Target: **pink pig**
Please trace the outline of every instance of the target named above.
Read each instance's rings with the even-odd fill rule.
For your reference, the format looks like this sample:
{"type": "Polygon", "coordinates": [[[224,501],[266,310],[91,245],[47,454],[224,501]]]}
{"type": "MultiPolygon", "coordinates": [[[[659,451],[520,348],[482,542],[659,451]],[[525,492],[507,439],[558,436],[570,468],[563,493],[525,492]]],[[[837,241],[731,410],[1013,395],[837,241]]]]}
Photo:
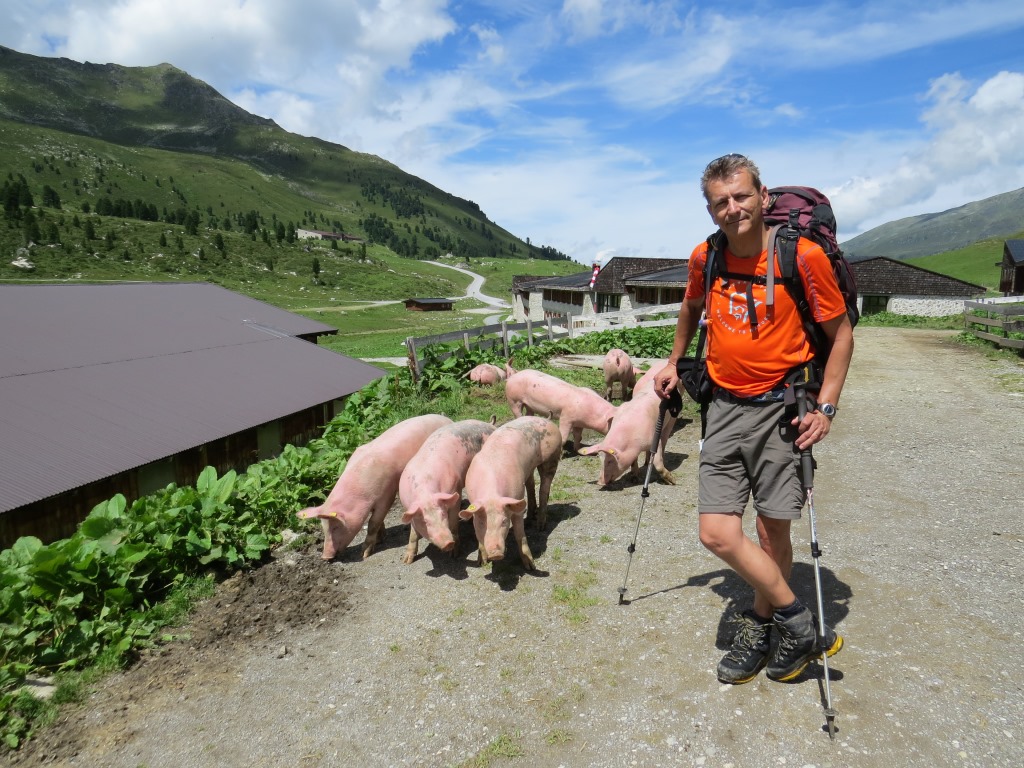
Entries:
{"type": "Polygon", "coordinates": [[[442,427],[430,435],[406,466],[399,483],[399,495],[405,510],[401,522],[411,525],[409,542],[401,562],[409,565],[416,558],[420,537],[427,538],[441,550],[455,554],[458,541],[458,514],[467,471],[472,460],[495,430],[494,425],[479,420],[463,420],[442,427]]]}
{"type": "Polygon", "coordinates": [[[637,368],[637,381],[633,389],[634,396],[649,390],[653,390],[656,376],[663,368],[667,361],[661,361],[653,360],[651,365],[645,373],[640,373],[637,368]]]}
{"type": "Polygon", "coordinates": [[[534,370],[522,370],[507,379],[505,395],[515,417],[532,414],[543,414],[558,422],[563,444],[568,440],[569,433],[573,434],[573,450],[578,452],[584,428],[592,429],[604,435],[608,432],[616,413],[616,407],[589,388],[575,386],[556,377],[534,370]]]}
{"type": "Polygon", "coordinates": [[[603,486],[609,485],[630,469],[634,478],[639,476],[638,462],[639,454],[647,452],[647,461],[654,461],[654,468],[665,483],[675,484],[674,478],[664,465],[664,447],[675,425],[676,417],[666,413],[656,453],[652,457],[650,453],[661,402],[660,398],[652,388],[638,393],[635,389],[633,399],[619,407],[619,412],[605,439],[596,445],[580,450],[581,455],[602,454],[603,462],[598,483],[603,486]]]}
{"type": "Polygon", "coordinates": [[[505,370],[493,364],[483,363],[473,368],[468,375],[470,381],[487,386],[493,385],[506,380],[506,374],[505,370]]]}
{"type": "Polygon", "coordinates": [[[490,437],[470,465],[466,478],[466,493],[471,504],[458,515],[464,519],[473,519],[479,546],[479,564],[503,559],[508,531],[512,528],[524,567],[530,571],[536,568],[525,536],[524,511],[528,511],[531,519],[541,531],[546,525],[547,505],[551,486],[561,456],[562,446],[561,433],[550,420],[534,416],[523,416],[501,426],[490,437]],[[539,470],[540,490],[538,502],[534,478],[534,470],[539,470]]]}
{"type": "Polygon", "coordinates": [[[603,365],[605,385],[605,398],[608,402],[612,402],[614,384],[619,382],[621,400],[626,401],[630,399],[636,380],[634,367],[627,353],[620,349],[616,348],[609,351],[606,355],[603,365]]]}
{"type": "Polygon", "coordinates": [[[438,429],[452,423],[448,416],[429,414],[401,421],[370,442],[360,446],[354,451],[324,505],[305,509],[296,514],[301,519],[321,518],[324,532],[323,560],[330,560],[348,546],[369,518],[370,522],[364,546],[363,559],[370,555],[378,542],[385,517],[397,495],[400,477],[407,463],[431,434],[438,429]]]}

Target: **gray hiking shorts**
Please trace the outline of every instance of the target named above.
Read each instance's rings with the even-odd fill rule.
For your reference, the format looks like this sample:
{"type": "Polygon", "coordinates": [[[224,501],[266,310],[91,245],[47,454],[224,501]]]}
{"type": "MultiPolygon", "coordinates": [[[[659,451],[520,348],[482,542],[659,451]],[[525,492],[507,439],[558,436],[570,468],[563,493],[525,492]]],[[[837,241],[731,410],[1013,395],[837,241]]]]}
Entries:
{"type": "Polygon", "coordinates": [[[799,453],[793,443],[797,428],[779,423],[785,406],[781,403],[749,404],[719,389],[708,407],[706,436],[700,453],[699,472],[698,514],[743,513],[750,497],[757,514],[776,519],[800,519],[805,493],[800,475],[799,453]]]}

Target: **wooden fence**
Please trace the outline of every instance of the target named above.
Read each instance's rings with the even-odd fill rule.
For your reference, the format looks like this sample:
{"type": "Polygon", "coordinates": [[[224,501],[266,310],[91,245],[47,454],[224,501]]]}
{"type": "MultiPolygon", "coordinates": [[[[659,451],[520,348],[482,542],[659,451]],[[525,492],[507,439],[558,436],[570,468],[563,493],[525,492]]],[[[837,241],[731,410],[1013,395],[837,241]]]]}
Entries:
{"type": "Polygon", "coordinates": [[[1024,331],[1024,297],[1010,297],[1005,300],[967,301],[964,305],[964,320],[966,329],[978,338],[993,342],[1002,347],[1024,350],[1024,338],[1019,337],[1024,331]],[[1010,336],[1017,333],[1016,338],[1010,336]]]}
{"type": "MultiPolygon", "coordinates": [[[[597,331],[630,327],[654,327],[674,324],[681,304],[675,303],[619,312],[602,313],[595,315],[563,315],[548,318],[540,322],[528,321],[521,323],[501,323],[425,337],[407,338],[408,364],[414,378],[418,378],[424,367],[423,350],[428,346],[460,341],[467,352],[474,346],[480,350],[489,350],[501,344],[502,356],[507,358],[516,350],[544,341],[550,341],[556,338],[574,338],[581,334],[597,331]],[[644,318],[660,315],[671,315],[667,318],[649,320],[644,318]]],[[[457,353],[452,350],[437,354],[436,361],[441,362],[457,353]]]]}

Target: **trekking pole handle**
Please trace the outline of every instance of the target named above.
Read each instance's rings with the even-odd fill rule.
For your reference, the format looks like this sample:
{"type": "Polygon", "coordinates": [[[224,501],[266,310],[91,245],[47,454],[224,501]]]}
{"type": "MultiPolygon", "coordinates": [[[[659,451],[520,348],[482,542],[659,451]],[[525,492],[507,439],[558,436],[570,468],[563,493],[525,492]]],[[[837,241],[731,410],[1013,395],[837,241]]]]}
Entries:
{"type": "MultiPolygon", "coordinates": [[[[813,478],[814,464],[811,448],[800,449],[801,465],[805,488],[811,488],[813,485],[813,478]]],[[[808,411],[807,406],[807,400],[806,385],[803,383],[795,383],[794,386],[798,420],[798,426],[802,422],[808,411]]]]}

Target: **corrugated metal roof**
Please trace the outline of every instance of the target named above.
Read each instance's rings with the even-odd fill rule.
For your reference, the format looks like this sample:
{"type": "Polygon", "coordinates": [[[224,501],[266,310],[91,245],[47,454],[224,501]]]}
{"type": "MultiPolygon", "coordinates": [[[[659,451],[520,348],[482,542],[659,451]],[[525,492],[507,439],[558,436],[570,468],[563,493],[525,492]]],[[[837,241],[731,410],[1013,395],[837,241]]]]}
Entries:
{"type": "Polygon", "coordinates": [[[0,513],[347,395],[384,375],[380,369],[293,337],[335,329],[215,286],[204,284],[121,284],[113,285],[36,286],[0,285],[0,414],[0,513]]]}

